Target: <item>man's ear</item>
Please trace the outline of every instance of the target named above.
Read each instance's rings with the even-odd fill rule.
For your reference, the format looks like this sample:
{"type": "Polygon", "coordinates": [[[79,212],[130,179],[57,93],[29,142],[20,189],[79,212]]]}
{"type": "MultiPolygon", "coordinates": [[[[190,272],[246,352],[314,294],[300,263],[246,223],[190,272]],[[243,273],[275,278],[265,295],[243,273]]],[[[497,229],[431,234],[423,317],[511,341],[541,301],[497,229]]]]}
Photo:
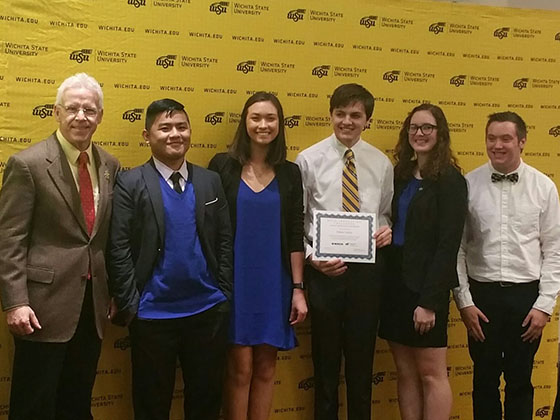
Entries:
{"type": "Polygon", "coordinates": [[[526,144],[526,137],[523,137],[525,138],[519,140],[519,144],[521,151],[523,151],[526,144]]]}

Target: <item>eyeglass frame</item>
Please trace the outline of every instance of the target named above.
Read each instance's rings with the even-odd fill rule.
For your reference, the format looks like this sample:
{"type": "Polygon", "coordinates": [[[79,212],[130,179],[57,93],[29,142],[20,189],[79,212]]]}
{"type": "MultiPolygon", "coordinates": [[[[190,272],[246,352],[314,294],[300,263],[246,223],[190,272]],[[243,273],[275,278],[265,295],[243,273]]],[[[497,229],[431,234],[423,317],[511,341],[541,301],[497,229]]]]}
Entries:
{"type": "Polygon", "coordinates": [[[86,119],[95,118],[99,113],[98,109],[86,107],[65,106],[61,104],[56,105],[61,107],[69,117],[76,118],[81,111],[86,119]]]}
{"type": "Polygon", "coordinates": [[[407,130],[408,134],[413,135],[417,133],[419,129],[423,135],[430,135],[434,130],[438,128],[437,125],[430,124],[428,123],[424,123],[426,124],[418,125],[414,124],[410,124],[407,130]],[[425,129],[429,129],[426,132],[425,129]]]}

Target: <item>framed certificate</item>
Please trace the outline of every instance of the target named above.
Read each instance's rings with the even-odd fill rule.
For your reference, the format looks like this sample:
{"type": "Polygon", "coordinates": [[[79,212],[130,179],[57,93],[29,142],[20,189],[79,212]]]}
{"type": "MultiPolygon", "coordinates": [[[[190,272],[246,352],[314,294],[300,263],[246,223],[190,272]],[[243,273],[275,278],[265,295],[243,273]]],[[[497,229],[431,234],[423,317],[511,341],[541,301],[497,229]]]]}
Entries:
{"type": "Polygon", "coordinates": [[[346,262],[375,263],[375,241],[373,237],[377,225],[376,214],[370,213],[335,212],[315,210],[313,221],[314,243],[314,250],[313,259],[320,261],[329,260],[333,258],[339,258],[346,262]]]}

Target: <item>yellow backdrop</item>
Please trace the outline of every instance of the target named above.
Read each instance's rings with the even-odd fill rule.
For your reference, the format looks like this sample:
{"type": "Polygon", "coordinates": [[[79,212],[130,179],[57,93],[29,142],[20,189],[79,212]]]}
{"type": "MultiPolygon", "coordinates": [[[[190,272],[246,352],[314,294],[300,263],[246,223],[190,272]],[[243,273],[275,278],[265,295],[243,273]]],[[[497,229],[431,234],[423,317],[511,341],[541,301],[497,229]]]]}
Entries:
{"type": "MultiPolygon", "coordinates": [[[[451,124],[453,146],[466,172],[486,161],[483,132],[487,114],[508,109],[521,113],[530,129],[524,160],[557,181],[559,156],[560,13],[400,0],[357,1],[265,0],[214,1],[204,0],[2,0],[0,10],[0,174],[9,156],[50,135],[56,126],[52,113],[56,87],[69,75],[84,70],[101,81],[105,95],[105,116],[94,140],[119,158],[124,167],[136,166],[148,159],[149,151],[141,137],[145,107],[153,100],[169,96],[186,104],[193,126],[193,143],[187,159],[205,166],[214,153],[224,151],[233,136],[244,100],[257,89],[276,92],[285,109],[290,159],[294,159],[299,151],[330,134],[327,97],[341,83],[356,82],[367,86],[377,98],[374,116],[364,138],[390,155],[402,121],[412,107],[427,100],[442,106],[451,124]]],[[[129,345],[126,329],[111,328],[105,341],[92,402],[96,419],[131,419],[129,345]]],[[[311,419],[313,386],[309,333],[309,323],[296,329],[302,346],[293,351],[280,353],[272,419],[311,419]]],[[[472,366],[467,351],[465,330],[453,304],[449,327],[449,373],[454,395],[453,419],[470,420],[472,366]]],[[[535,418],[549,418],[555,392],[558,313],[546,330],[534,367],[535,418]]],[[[380,340],[376,352],[373,400],[374,418],[398,419],[395,369],[385,341],[380,340]]],[[[13,343],[2,321],[0,328],[0,420],[7,417],[13,343]]],[[[172,419],[181,419],[181,386],[177,387],[172,419]]]]}

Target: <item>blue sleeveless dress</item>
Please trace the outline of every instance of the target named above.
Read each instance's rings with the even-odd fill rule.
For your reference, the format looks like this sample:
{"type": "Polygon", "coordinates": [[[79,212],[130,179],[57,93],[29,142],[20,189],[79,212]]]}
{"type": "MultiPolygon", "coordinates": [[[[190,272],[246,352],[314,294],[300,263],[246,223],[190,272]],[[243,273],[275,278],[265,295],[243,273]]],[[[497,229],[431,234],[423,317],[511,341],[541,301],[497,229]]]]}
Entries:
{"type": "Polygon", "coordinates": [[[294,331],[289,324],[292,294],[291,279],[287,269],[283,267],[281,247],[281,205],[277,179],[275,177],[263,191],[256,193],[241,179],[237,199],[237,222],[234,246],[234,288],[230,330],[230,341],[236,344],[249,345],[267,344],[282,350],[287,350],[295,347],[296,343],[294,331]]]}

